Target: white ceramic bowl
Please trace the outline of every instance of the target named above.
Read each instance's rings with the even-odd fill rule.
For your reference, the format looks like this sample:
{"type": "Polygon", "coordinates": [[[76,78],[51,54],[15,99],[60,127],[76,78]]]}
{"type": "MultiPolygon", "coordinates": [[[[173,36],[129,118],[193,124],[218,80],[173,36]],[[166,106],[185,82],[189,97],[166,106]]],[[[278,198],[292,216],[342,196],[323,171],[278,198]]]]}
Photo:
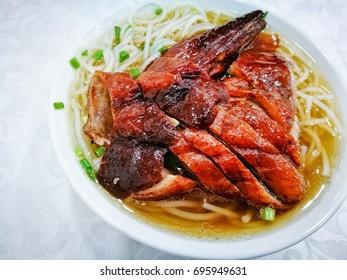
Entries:
{"type": "MultiPolygon", "coordinates": [[[[314,202],[292,221],[271,232],[253,237],[241,238],[234,238],[229,240],[215,241],[208,239],[199,239],[165,231],[138,219],[113,200],[96,186],[86,177],[74,154],[68,127],[69,120],[65,109],[59,111],[50,109],[49,115],[52,138],[57,156],[63,169],[77,193],[87,204],[105,220],[134,239],[155,248],[175,254],[195,258],[217,258],[221,259],[232,258],[249,258],[268,254],[288,247],[302,240],[311,234],[324,224],[336,211],[346,197],[347,191],[346,173],[340,168],[347,165],[346,136],[343,135],[339,164],[329,184],[314,202]]],[[[68,101],[68,88],[72,78],[72,70],[68,62],[79,47],[102,34],[113,22],[117,16],[123,17],[132,6],[131,2],[117,5],[117,10],[111,12],[103,18],[93,24],[73,45],[62,60],[61,64],[57,71],[56,78],[53,83],[51,92],[49,109],[54,101],[62,101],[67,105],[68,101]]],[[[270,26],[292,40],[298,43],[312,57],[331,85],[339,100],[347,99],[347,88],[343,81],[323,52],[319,50],[309,38],[270,10],[263,8],[263,10],[269,10],[267,21],[270,26]]],[[[197,1],[190,1],[206,8],[226,12],[246,13],[253,10],[262,8],[253,6],[243,2],[227,0],[207,0],[203,2],[197,1]]],[[[168,5],[178,1],[161,1],[168,5]]],[[[342,114],[343,121],[347,119],[345,110],[342,114]]]]}

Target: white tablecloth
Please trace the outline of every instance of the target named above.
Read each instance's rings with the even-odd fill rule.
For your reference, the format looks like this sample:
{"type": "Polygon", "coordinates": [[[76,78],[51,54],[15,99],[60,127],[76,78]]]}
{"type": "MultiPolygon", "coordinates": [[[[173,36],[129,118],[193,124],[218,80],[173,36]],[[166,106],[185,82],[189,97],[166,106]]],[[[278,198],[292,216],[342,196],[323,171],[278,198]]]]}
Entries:
{"type": "MultiPolygon", "coordinates": [[[[115,0],[95,0],[83,1],[57,0],[45,1],[23,0],[1,0],[0,5],[0,170],[0,259],[179,259],[180,257],[156,250],[136,242],[108,224],[87,207],[75,193],[60,167],[53,150],[48,127],[48,100],[51,82],[60,59],[76,37],[107,11],[117,5],[115,0]]],[[[347,0],[276,0],[258,1],[248,1],[271,7],[274,11],[278,10],[311,36],[323,51],[341,68],[347,61],[347,0]]],[[[264,259],[347,259],[347,200],[329,222],[307,239],[288,249],[261,258],[264,259]]]]}

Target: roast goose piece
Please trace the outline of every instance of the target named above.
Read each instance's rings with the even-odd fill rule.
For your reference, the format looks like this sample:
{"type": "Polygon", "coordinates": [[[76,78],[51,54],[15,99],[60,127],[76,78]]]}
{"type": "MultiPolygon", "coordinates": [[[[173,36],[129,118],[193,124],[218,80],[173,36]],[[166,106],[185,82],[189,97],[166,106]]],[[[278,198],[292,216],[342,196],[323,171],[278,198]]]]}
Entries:
{"type": "MultiPolygon", "coordinates": [[[[113,195],[121,198],[129,196],[139,200],[156,200],[177,197],[198,187],[230,200],[242,199],[255,206],[265,205],[280,209],[286,208],[304,197],[305,183],[297,168],[300,163],[297,141],[289,133],[294,120],[293,94],[287,78],[281,81],[284,88],[278,85],[282,76],[276,75],[276,71],[290,72],[284,60],[273,53],[278,44],[278,37],[259,34],[266,25],[261,11],[255,11],[200,35],[184,41],[172,47],[145,70],[136,81],[129,74],[96,72],[88,89],[88,121],[83,131],[98,144],[107,146],[97,176],[100,183],[113,195]],[[258,84],[258,75],[253,82],[251,72],[245,72],[243,65],[252,63],[243,56],[248,53],[256,55],[262,53],[273,58],[271,68],[265,70],[273,86],[258,84]],[[172,168],[167,163],[168,155],[173,156],[180,167],[172,168]],[[223,76],[229,67],[229,73],[237,73],[235,77],[227,78],[223,76]],[[256,97],[264,92],[263,98],[256,97]],[[271,112],[281,109],[277,114],[271,112]],[[267,135],[273,130],[273,135],[267,135]],[[110,130],[111,118],[113,122],[110,130]]],[[[251,71],[263,71],[261,63],[251,71]]]]}

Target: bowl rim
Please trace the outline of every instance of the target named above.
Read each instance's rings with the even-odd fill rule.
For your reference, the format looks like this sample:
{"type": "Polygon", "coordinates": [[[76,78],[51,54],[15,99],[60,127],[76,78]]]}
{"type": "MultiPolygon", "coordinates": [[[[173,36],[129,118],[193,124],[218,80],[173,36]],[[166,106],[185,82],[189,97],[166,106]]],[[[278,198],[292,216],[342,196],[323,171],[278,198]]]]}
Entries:
{"type": "MultiPolygon", "coordinates": [[[[222,259],[241,259],[258,257],[285,249],[303,240],[325,224],[339,208],[347,196],[347,177],[341,167],[347,165],[346,134],[342,134],[341,145],[341,155],[330,185],[335,186],[336,192],[325,190],[324,200],[320,202],[319,207],[313,207],[294,222],[293,221],[273,231],[247,238],[227,239],[220,241],[216,241],[206,238],[201,239],[188,236],[181,236],[177,233],[166,231],[154,225],[149,224],[128,212],[118,203],[113,203],[108,194],[100,188],[96,187],[85,175],[80,167],[77,159],[74,154],[68,122],[68,110],[62,110],[58,111],[53,109],[52,102],[61,101],[68,105],[68,88],[72,79],[72,70],[68,64],[69,58],[73,57],[76,51],[82,44],[87,42],[99,35],[113,22],[115,17],[131,9],[133,2],[124,2],[118,4],[116,9],[111,11],[103,17],[90,25],[79,37],[66,53],[58,67],[51,88],[49,102],[49,122],[50,132],[56,156],[63,170],[79,197],[103,219],[130,237],[149,246],[169,253],[186,257],[197,258],[222,259]],[[271,244],[265,243],[267,239],[271,239],[271,244]],[[321,210],[325,210],[322,215],[321,210]]],[[[346,84],[339,74],[334,68],[327,55],[315,45],[314,41],[304,34],[296,27],[289,23],[278,15],[273,14],[270,8],[266,7],[269,12],[267,19],[270,26],[274,26],[277,31],[285,33],[285,37],[295,40],[314,60],[330,82],[334,79],[333,89],[339,101],[343,99],[343,89],[347,88],[346,84]]],[[[212,8],[225,11],[225,5],[231,5],[230,13],[243,12],[265,8],[260,3],[256,5],[237,0],[223,0],[217,1],[209,0],[202,3],[197,0],[192,0],[188,3],[194,3],[207,8],[212,8]]],[[[187,2],[170,0],[165,2],[165,5],[187,2]]],[[[347,120],[346,113],[341,110],[341,119],[347,120]]],[[[149,2],[160,3],[160,1],[137,1],[136,4],[149,2]]],[[[346,131],[345,120],[343,124],[344,131],[346,131]]]]}

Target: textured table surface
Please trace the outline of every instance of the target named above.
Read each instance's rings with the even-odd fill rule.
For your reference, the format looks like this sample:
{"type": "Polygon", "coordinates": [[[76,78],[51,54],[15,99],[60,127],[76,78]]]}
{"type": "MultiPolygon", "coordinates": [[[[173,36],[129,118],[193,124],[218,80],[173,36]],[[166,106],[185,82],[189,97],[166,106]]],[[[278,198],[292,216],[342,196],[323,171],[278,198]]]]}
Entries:
{"type": "MultiPolygon", "coordinates": [[[[76,194],[60,167],[53,150],[48,127],[48,101],[52,79],[60,58],[69,47],[71,42],[95,20],[110,9],[116,7],[118,1],[110,0],[71,1],[67,0],[36,1],[32,0],[0,0],[0,53],[1,57],[0,70],[0,208],[0,259],[180,259],[180,257],[156,250],[134,241],[105,222],[91,210],[76,194]]],[[[281,0],[253,1],[247,2],[259,3],[281,13],[291,19],[294,25],[309,33],[320,48],[343,70],[347,62],[347,0],[281,0]]],[[[262,259],[347,259],[347,200],[333,217],[333,218],[310,237],[290,248],[261,258],[262,259]]]]}

